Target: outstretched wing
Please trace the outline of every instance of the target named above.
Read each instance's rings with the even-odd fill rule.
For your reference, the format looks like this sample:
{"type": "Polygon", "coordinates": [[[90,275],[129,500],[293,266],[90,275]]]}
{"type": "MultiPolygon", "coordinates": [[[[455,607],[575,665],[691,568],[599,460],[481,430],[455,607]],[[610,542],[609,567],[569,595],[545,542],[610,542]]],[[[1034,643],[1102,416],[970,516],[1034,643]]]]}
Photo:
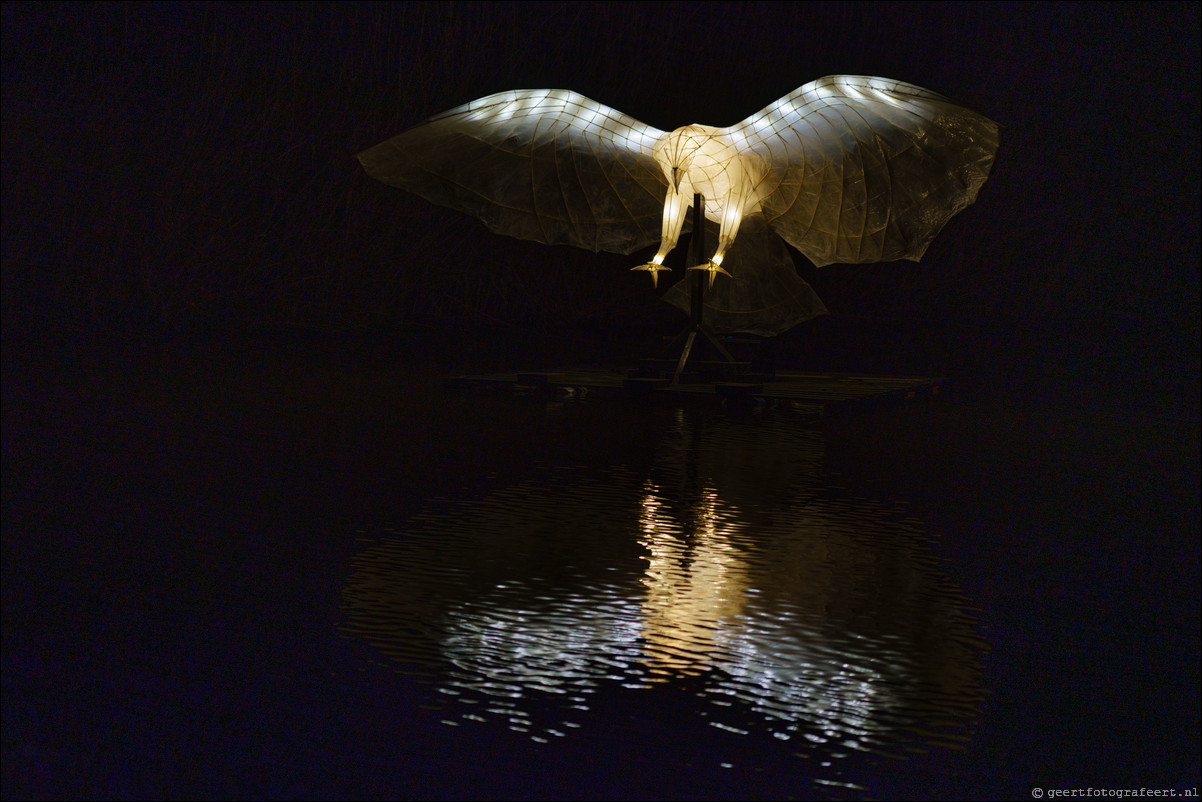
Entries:
{"type": "Polygon", "coordinates": [[[434,203],[476,216],[495,233],[547,244],[565,244],[591,250],[626,254],[659,242],[667,181],[652,155],[653,144],[665,133],[573,92],[562,90],[516,90],[490,95],[439,115],[357,155],[370,177],[419,195],[434,203]]]}
{"type": "Polygon", "coordinates": [[[753,151],[768,161],[768,172],[760,187],[760,207],[770,227],[819,266],[835,263],[864,263],[902,259],[919,260],[932,240],[951,217],[973,202],[990,171],[998,145],[998,126],[994,122],[935,93],[910,84],[875,77],[829,76],[807,84],[727,130],[741,149],[753,151]]]}

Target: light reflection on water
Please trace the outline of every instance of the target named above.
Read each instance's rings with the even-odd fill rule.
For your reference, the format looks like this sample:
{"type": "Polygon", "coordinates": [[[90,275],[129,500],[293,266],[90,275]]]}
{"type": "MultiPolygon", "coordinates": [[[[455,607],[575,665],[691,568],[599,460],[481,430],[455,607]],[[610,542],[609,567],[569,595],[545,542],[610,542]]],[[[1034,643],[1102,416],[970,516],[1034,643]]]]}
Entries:
{"type": "Polygon", "coordinates": [[[894,753],[963,742],[982,694],[979,660],[985,647],[959,593],[940,572],[921,523],[884,504],[842,496],[825,485],[821,429],[787,416],[743,420],[679,410],[665,420],[651,468],[547,466],[540,477],[469,500],[434,499],[400,528],[370,541],[355,560],[345,591],[345,628],[372,643],[406,672],[426,678],[442,695],[447,724],[496,723],[540,742],[587,728],[600,694],[616,687],[632,692],[685,681],[697,694],[696,714],[726,733],[770,735],[796,756],[829,759],[870,751],[894,753]]]}

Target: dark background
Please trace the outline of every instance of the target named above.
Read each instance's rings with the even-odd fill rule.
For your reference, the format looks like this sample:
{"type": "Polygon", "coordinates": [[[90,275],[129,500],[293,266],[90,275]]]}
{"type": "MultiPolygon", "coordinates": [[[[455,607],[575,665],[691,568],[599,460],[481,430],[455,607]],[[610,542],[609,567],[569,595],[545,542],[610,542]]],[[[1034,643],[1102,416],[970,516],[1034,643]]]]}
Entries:
{"type": "Polygon", "coordinates": [[[1057,378],[1110,391],[1120,385],[1196,399],[1199,374],[1199,8],[1197,4],[785,3],[660,3],[29,4],[3,5],[3,334],[10,347],[71,349],[84,344],[177,342],[202,334],[274,330],[365,334],[382,339],[482,327],[518,345],[529,332],[552,332],[565,342],[672,333],[684,317],[658,300],[630,258],[516,241],[490,234],[480,223],[367,179],[353,155],[438,112],[506,88],[569,88],[662,129],[693,123],[731,125],[809,80],[837,72],[895,77],[942,93],[1002,124],[1000,155],[977,203],[950,223],[921,262],[814,268],[798,253],[795,260],[833,314],[781,336],[783,351],[814,368],[919,371],[1035,386],[1057,378]]]}
{"type": "MultiPolygon", "coordinates": [[[[644,730],[614,726],[614,747],[530,764],[546,793],[516,793],[512,767],[531,757],[501,737],[450,735],[408,681],[336,631],[345,568],[362,547],[352,534],[388,531],[432,497],[466,497],[528,481],[538,464],[642,464],[655,451],[655,415],[602,401],[558,412],[522,396],[481,404],[443,392],[441,375],[503,363],[528,369],[654,352],[686,322],[624,257],[520,242],[365,177],[353,155],[438,112],[506,88],[569,88],[664,130],[692,122],[728,126],[823,74],[856,73],[905,80],[944,94],[1002,124],[999,158],[976,204],[952,220],[919,263],[798,268],[833,313],[784,333],[773,343],[784,367],[947,376],[950,398],[823,420],[824,472],[850,495],[909,503],[940,539],[946,571],[976,604],[991,651],[985,670],[988,699],[970,749],[874,774],[883,798],[1028,798],[1032,786],[1195,788],[1198,774],[1199,240],[1199,4],[927,3],[2,4],[3,14],[3,575],[4,797],[597,797],[574,776],[581,766],[613,771],[612,798],[743,798],[745,775],[682,771],[696,745],[678,737],[679,708],[635,702],[644,730]]],[[[762,777],[764,797],[798,796],[792,763],[762,777]]]]}

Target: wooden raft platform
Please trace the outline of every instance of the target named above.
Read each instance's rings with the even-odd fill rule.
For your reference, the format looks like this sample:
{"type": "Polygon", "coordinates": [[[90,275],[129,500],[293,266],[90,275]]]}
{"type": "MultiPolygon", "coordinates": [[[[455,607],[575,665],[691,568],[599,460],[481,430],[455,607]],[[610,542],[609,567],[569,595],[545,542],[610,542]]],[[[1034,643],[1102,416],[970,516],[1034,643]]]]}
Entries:
{"type": "Polygon", "coordinates": [[[814,406],[820,411],[836,412],[937,397],[948,382],[944,378],[932,378],[779,371],[770,376],[748,373],[742,364],[704,363],[682,374],[680,384],[671,384],[671,372],[665,373],[660,366],[645,366],[624,372],[572,369],[448,377],[443,384],[449,390],[464,392],[505,391],[567,397],[615,397],[725,400],[738,402],[779,401],[795,406],[814,406]]]}

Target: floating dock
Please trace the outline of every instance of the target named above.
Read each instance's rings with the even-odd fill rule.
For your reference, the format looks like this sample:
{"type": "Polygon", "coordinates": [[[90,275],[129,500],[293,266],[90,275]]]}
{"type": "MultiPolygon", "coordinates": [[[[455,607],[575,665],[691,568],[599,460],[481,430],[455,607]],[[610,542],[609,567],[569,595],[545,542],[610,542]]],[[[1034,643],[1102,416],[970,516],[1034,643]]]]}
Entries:
{"type": "Polygon", "coordinates": [[[775,371],[768,375],[750,372],[746,363],[695,363],[674,382],[672,367],[662,360],[645,360],[641,366],[624,371],[570,369],[447,377],[444,387],[457,392],[506,392],[533,393],[564,397],[630,397],[646,399],[701,400],[706,398],[738,403],[784,402],[794,406],[814,406],[818,412],[839,412],[937,397],[945,388],[947,379],[899,376],[775,371]]]}

